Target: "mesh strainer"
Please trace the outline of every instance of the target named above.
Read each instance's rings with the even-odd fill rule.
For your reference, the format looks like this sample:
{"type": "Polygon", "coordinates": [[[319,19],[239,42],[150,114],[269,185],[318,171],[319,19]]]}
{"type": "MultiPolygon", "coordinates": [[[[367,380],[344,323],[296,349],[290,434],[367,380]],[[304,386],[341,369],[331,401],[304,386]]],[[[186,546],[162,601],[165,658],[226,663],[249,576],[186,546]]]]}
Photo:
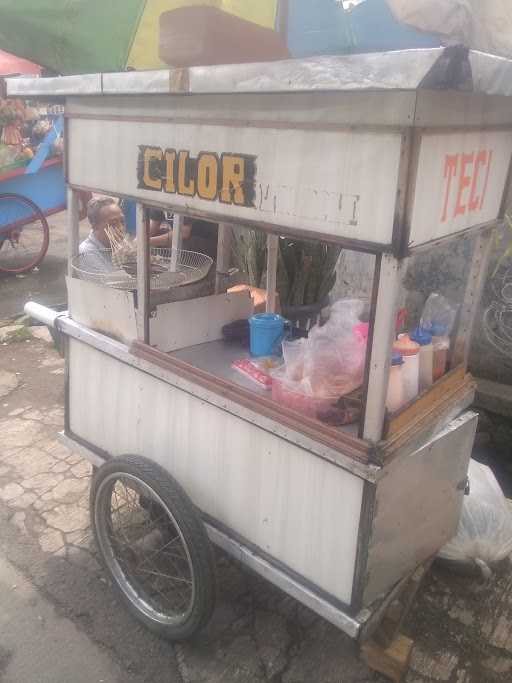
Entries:
{"type": "MultiPolygon", "coordinates": [[[[187,285],[200,281],[207,276],[213,261],[208,255],[184,250],[177,250],[157,248],[150,248],[150,267],[151,271],[150,286],[152,290],[164,290],[187,285]]],[[[136,290],[137,266],[135,253],[125,260],[121,267],[110,249],[99,249],[93,251],[80,254],[72,260],[72,269],[75,277],[118,289],[129,290],[136,290]]]]}

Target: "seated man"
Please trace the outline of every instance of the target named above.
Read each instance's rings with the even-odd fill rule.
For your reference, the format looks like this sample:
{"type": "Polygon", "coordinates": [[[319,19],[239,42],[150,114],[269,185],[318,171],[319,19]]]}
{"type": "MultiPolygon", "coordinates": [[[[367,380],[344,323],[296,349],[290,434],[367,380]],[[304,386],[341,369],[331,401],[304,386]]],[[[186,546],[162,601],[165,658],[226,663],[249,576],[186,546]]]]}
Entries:
{"type": "MultiPolygon", "coordinates": [[[[112,264],[111,245],[106,230],[109,226],[121,237],[125,232],[125,218],[117,200],[111,197],[91,198],[87,206],[87,216],[92,229],[89,235],[80,245],[79,254],[87,257],[87,264],[83,264],[85,270],[98,273],[108,273],[118,269],[112,264]]],[[[182,233],[183,243],[183,249],[204,253],[215,259],[217,246],[217,224],[185,217],[182,233]]],[[[172,228],[166,224],[166,217],[163,211],[157,210],[150,210],[150,247],[170,248],[172,244],[172,228]]]]}
{"type": "Polygon", "coordinates": [[[124,215],[116,199],[109,197],[91,198],[87,206],[87,215],[91,228],[90,235],[79,245],[79,254],[87,258],[87,264],[83,263],[85,271],[102,273],[117,270],[112,263],[111,254],[111,245],[106,233],[106,229],[109,225],[119,233],[124,232],[124,215]]]}

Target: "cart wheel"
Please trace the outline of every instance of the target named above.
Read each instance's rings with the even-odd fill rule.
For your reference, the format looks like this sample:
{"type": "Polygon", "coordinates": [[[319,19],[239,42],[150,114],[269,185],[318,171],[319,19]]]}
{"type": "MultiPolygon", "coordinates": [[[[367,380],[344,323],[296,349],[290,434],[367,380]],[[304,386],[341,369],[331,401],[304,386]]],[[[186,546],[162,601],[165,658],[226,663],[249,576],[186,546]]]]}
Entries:
{"type": "Polygon", "coordinates": [[[115,585],[131,612],[150,629],[171,640],[187,639],[208,621],[214,608],[215,596],[215,570],[212,550],[203,524],[190,500],[179,484],[160,466],[142,457],[127,455],[109,460],[95,472],[90,494],[90,507],[93,530],[102,558],[112,577],[115,585]]]}
{"type": "Polygon", "coordinates": [[[35,203],[23,196],[14,194],[0,194],[0,272],[16,274],[28,272],[39,264],[46,254],[49,243],[49,227],[44,215],[35,203]]]}

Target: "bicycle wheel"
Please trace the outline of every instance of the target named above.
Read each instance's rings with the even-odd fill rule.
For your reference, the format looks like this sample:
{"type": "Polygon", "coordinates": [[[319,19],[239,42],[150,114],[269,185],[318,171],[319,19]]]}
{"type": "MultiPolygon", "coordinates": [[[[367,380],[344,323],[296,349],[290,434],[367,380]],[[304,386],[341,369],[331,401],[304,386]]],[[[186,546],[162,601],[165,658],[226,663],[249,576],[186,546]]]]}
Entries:
{"type": "Polygon", "coordinates": [[[49,228],[45,216],[34,202],[24,196],[15,194],[0,194],[0,272],[13,273],[24,273],[37,266],[43,259],[47,251],[49,243],[49,228]]]}
{"type": "Polygon", "coordinates": [[[106,463],[95,472],[90,494],[90,506],[93,531],[101,556],[124,602],[135,617],[147,627],[170,640],[182,640],[189,637],[203,626],[211,616],[215,599],[215,572],[212,552],[205,528],[194,507],[181,487],[168,473],[155,463],[139,456],[126,455],[114,458],[106,463]]]}

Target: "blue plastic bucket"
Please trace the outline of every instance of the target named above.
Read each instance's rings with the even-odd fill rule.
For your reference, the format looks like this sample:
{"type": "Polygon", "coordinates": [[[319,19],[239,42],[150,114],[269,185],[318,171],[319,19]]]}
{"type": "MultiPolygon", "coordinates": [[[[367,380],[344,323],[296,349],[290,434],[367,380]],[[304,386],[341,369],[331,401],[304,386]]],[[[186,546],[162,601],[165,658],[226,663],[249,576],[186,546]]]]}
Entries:
{"type": "Polygon", "coordinates": [[[252,355],[256,357],[267,356],[279,353],[280,351],[279,346],[283,340],[286,320],[281,315],[270,313],[262,313],[253,315],[249,320],[250,328],[250,350],[252,355]]]}

